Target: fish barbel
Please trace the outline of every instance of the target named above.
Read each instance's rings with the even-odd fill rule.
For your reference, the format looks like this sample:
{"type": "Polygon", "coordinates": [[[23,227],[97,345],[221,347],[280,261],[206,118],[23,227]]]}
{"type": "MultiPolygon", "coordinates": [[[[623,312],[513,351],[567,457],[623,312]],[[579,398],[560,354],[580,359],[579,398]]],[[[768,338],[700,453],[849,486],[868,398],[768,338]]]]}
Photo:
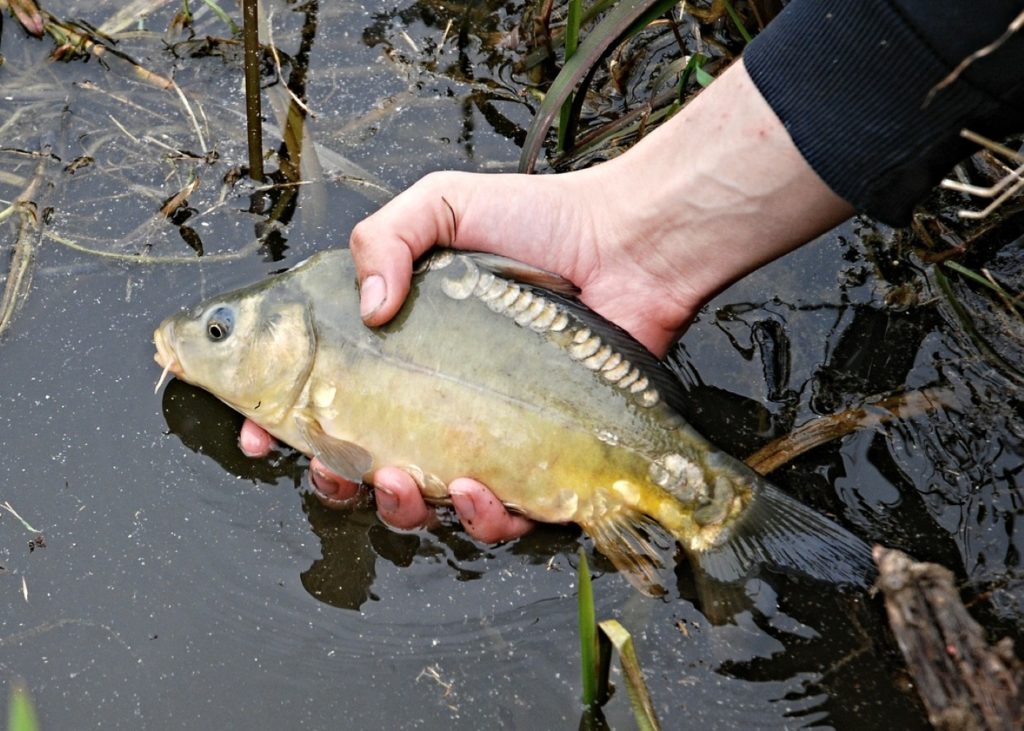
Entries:
{"type": "Polygon", "coordinates": [[[284,272],[166,319],[155,332],[156,359],[166,372],[209,391],[285,443],[322,460],[330,469],[353,481],[366,480],[375,467],[390,465],[407,469],[429,501],[445,502],[448,483],[462,475],[483,481],[509,508],[542,522],[578,523],[604,555],[642,591],[659,593],[662,562],[656,546],[667,533],[713,578],[730,582],[766,565],[836,582],[864,584],[871,570],[869,547],[845,529],[776,489],[738,460],[711,445],[678,414],[683,392],[669,370],[629,335],[572,299],[560,278],[496,256],[439,250],[421,261],[402,311],[384,327],[369,329],[361,321],[354,265],[347,250],[325,251],[284,272]]]}

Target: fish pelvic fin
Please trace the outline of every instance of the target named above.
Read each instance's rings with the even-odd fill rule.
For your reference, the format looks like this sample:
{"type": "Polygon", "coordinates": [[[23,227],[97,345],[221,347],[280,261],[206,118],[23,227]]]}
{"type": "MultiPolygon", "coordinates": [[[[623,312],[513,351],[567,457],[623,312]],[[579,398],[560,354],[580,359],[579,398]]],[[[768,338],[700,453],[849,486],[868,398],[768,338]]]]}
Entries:
{"type": "Polygon", "coordinates": [[[649,596],[663,596],[666,592],[660,573],[665,567],[661,552],[652,541],[653,537],[668,537],[658,523],[627,505],[609,505],[603,510],[594,511],[593,517],[578,520],[583,529],[593,540],[598,551],[610,560],[634,588],[649,596]]]}
{"type": "Polygon", "coordinates": [[[797,501],[766,482],[760,481],[755,485],[752,498],[735,524],[725,529],[713,546],[690,552],[703,573],[719,582],[735,582],[752,576],[762,567],[790,572],[829,583],[867,588],[874,579],[875,570],[869,545],[825,516],[797,501]]]}
{"type": "Polygon", "coordinates": [[[330,469],[339,475],[354,482],[361,482],[365,474],[371,470],[373,465],[373,457],[367,450],[356,444],[331,436],[324,431],[319,421],[305,414],[295,415],[296,426],[314,454],[330,469]]]}

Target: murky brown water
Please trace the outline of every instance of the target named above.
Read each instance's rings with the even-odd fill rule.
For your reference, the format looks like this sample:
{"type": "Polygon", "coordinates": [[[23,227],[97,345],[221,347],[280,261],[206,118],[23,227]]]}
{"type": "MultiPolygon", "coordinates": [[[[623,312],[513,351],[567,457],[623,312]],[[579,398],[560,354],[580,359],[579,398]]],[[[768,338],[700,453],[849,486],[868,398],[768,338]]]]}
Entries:
{"type": "MultiPolygon", "coordinates": [[[[27,549],[34,533],[0,511],[0,677],[26,679],[46,728],[467,728],[570,728],[580,720],[573,556],[582,539],[569,529],[544,528],[508,546],[478,546],[453,527],[399,535],[379,523],[370,509],[341,514],[325,510],[307,493],[303,460],[290,453],[253,463],[236,450],[238,419],[212,398],[175,381],[154,397],[151,329],[169,311],[297,262],[316,249],[344,244],[350,227],[383,199],[432,169],[513,170],[531,110],[502,44],[516,28],[519,5],[386,5],[268,3],[275,40],[302,67],[319,170],[305,156],[302,185],[263,191],[250,182],[222,183],[245,159],[239,47],[206,40],[229,32],[204,5],[196,8],[196,37],[165,44],[162,32],[175,6],[161,8],[117,48],[150,70],[175,79],[187,100],[139,81],[123,59],[49,63],[50,42],[30,39],[7,18],[0,41],[0,198],[9,202],[41,171],[40,204],[52,208],[36,252],[32,290],[0,343],[0,497],[45,537],[46,547],[27,549]],[[195,178],[201,181],[174,225],[154,215],[161,203],[195,178]],[[139,264],[140,253],[175,261],[139,264]],[[53,157],[28,156],[48,145],[53,157]]],[[[948,387],[957,406],[863,431],[811,451],[773,475],[775,482],[860,534],[954,568],[972,593],[991,592],[978,609],[997,632],[1016,632],[1022,615],[1020,499],[1023,444],[1021,380],[985,357],[919,261],[887,244],[888,235],[856,220],[729,290],[707,307],[674,354],[675,365],[692,399],[691,419],[715,441],[741,455],[815,417],[909,388],[948,387]]],[[[745,586],[752,608],[716,627],[705,619],[690,570],[681,564],[676,588],[662,601],[640,597],[596,556],[598,615],[618,618],[632,632],[665,728],[924,728],[924,718],[906,686],[876,598],[768,575],[745,586]]],[[[100,25],[114,4],[53,3],[50,12],[100,25]]],[[[631,728],[628,703],[621,689],[605,711],[612,728],[631,728]]],[[[268,109],[267,147],[279,146],[277,116],[268,109]]],[[[5,263],[14,243],[15,226],[0,226],[5,263]]],[[[1004,270],[1022,260],[1019,246],[1003,249],[1004,270]]],[[[1005,361],[1015,359],[1012,339],[998,344],[1005,361]]]]}

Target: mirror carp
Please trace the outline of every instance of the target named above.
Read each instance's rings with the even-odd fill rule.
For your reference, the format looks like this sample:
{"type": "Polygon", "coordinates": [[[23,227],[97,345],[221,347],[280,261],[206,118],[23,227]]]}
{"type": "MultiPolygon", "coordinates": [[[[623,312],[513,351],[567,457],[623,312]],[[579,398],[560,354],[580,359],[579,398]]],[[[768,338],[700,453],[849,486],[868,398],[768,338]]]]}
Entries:
{"type": "Polygon", "coordinates": [[[740,461],[713,446],[679,415],[684,396],[673,374],[631,336],[573,299],[571,285],[558,277],[497,256],[440,249],[420,261],[404,309],[387,325],[371,330],[361,322],[354,264],[348,250],[323,251],[289,270],[167,318],[155,331],[156,360],[168,373],[207,390],[288,445],[321,459],[333,471],[353,481],[367,480],[375,467],[390,465],[407,469],[429,501],[445,502],[448,482],[465,475],[486,483],[506,506],[538,521],[578,524],[633,585],[648,593],[662,593],[660,549],[678,541],[703,572],[719,581],[735,581],[766,565],[833,582],[864,585],[873,571],[868,545],[831,520],[786,495],[740,461]]]}

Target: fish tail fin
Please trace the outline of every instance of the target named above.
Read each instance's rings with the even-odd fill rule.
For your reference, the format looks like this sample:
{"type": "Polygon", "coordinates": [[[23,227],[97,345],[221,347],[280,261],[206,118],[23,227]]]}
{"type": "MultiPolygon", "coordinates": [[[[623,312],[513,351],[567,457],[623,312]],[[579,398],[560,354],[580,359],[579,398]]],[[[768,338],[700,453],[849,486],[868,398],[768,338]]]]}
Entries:
{"type": "Polygon", "coordinates": [[[691,553],[701,570],[710,577],[720,582],[733,582],[751,576],[760,566],[797,573],[816,580],[859,587],[868,587],[873,579],[875,571],[869,545],[823,515],[797,501],[766,482],[758,481],[751,500],[736,523],[728,528],[723,540],[712,547],[691,553]]]}
{"type": "Polygon", "coordinates": [[[666,592],[659,573],[666,567],[661,554],[651,540],[651,536],[667,536],[661,526],[647,516],[628,506],[622,504],[607,507],[597,518],[580,521],[581,528],[593,539],[598,551],[610,560],[634,588],[650,596],[663,596],[666,592]]]}

